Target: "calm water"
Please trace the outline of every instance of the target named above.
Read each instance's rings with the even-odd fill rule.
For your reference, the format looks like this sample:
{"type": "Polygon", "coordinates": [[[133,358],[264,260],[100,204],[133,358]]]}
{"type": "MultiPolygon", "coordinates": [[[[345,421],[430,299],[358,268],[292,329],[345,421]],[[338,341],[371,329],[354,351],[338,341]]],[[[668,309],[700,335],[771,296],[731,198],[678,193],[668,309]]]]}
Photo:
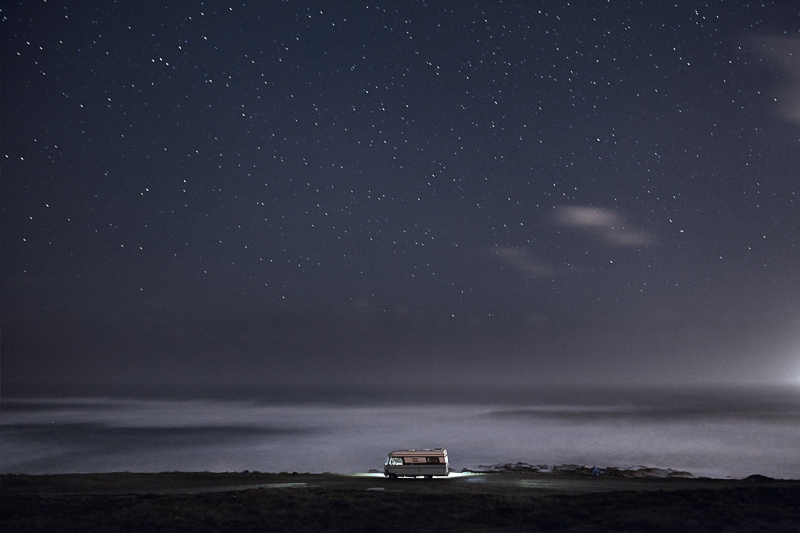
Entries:
{"type": "Polygon", "coordinates": [[[404,448],[447,447],[453,468],[522,461],[533,464],[576,464],[623,467],[641,465],[686,470],[700,476],[741,477],[756,473],[774,477],[800,479],[800,389],[674,389],[640,390],[520,387],[499,389],[462,387],[327,388],[191,388],[61,391],[3,398],[0,414],[2,429],[2,473],[53,473],[119,471],[152,472],[182,470],[199,471],[331,472],[352,473],[381,468],[387,451],[404,448]]]}

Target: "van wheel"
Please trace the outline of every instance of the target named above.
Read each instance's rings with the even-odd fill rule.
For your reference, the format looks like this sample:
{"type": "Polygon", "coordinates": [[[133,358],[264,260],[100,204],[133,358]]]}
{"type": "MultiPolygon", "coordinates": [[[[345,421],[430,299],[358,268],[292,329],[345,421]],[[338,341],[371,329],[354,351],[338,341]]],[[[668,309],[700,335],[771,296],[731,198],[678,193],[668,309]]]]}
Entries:
{"type": "Polygon", "coordinates": [[[388,476],[390,480],[396,480],[398,476],[395,474],[392,473],[388,475],[388,476]]]}
{"type": "Polygon", "coordinates": [[[431,480],[433,476],[431,475],[426,475],[423,477],[427,480],[431,480]]]}

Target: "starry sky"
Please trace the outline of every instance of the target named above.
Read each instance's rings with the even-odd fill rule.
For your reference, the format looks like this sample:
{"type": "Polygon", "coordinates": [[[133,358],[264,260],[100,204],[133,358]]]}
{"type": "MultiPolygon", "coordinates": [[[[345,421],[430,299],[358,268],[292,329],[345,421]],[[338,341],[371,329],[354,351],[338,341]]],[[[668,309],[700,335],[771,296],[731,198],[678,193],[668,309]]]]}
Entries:
{"type": "Polygon", "coordinates": [[[800,380],[800,10],[793,2],[467,1],[75,2],[1,2],[2,226],[2,377],[5,382],[344,383],[775,383],[800,380]]]}

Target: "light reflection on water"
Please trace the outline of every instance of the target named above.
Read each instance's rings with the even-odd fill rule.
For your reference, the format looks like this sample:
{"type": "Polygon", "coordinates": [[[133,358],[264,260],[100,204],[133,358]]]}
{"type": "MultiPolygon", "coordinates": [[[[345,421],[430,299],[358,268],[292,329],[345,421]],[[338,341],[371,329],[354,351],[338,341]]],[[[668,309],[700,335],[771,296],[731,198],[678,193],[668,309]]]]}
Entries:
{"type": "Polygon", "coordinates": [[[572,464],[627,467],[637,465],[676,469],[713,477],[743,477],[755,473],[782,478],[800,479],[800,397],[797,390],[758,391],[733,389],[726,391],[598,391],[506,392],[494,396],[482,390],[470,395],[422,394],[390,397],[365,393],[321,401],[299,396],[291,402],[272,398],[145,398],[121,397],[4,399],[0,420],[3,436],[2,473],[206,471],[321,472],[351,473],[382,470],[386,452],[397,449],[447,447],[452,469],[519,461],[537,465],[572,464]]]}

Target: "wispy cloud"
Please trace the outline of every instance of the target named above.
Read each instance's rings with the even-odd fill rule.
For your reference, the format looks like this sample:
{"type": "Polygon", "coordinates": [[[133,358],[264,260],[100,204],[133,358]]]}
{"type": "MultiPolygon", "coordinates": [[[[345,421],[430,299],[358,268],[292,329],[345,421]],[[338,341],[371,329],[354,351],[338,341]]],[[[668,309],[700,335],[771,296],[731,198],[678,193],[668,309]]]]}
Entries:
{"type": "Polygon", "coordinates": [[[625,222],[621,215],[612,209],[594,207],[578,206],[560,206],[555,209],[553,216],[553,221],[556,225],[578,229],[583,228],[589,231],[605,244],[616,246],[652,246],[658,244],[656,238],[650,233],[641,228],[625,222]]]}
{"type": "Polygon", "coordinates": [[[780,118],[788,122],[796,124],[800,123],[800,39],[780,36],[764,36],[753,38],[753,42],[760,56],[769,60],[779,71],[781,80],[779,85],[772,95],[777,106],[777,113],[780,118]]]}
{"type": "Polygon", "coordinates": [[[553,277],[560,273],[556,269],[536,260],[529,252],[523,249],[514,247],[494,247],[487,250],[493,255],[501,259],[514,268],[533,277],[553,277]]]}

